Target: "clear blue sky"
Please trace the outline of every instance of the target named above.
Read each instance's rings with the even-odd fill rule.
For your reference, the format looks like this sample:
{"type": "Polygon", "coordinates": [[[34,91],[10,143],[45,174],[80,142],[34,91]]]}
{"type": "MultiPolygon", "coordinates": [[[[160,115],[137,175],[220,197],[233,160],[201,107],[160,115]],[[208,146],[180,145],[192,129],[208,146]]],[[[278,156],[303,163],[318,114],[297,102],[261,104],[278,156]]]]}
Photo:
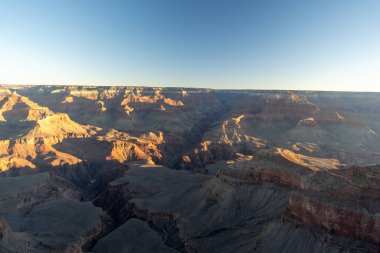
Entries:
{"type": "Polygon", "coordinates": [[[101,1],[95,0],[0,0],[0,83],[55,84],[133,85],[168,86],[185,86],[219,88],[349,90],[380,91],[380,0],[374,0],[249,0],[245,1],[199,0],[105,0],[101,1]]]}

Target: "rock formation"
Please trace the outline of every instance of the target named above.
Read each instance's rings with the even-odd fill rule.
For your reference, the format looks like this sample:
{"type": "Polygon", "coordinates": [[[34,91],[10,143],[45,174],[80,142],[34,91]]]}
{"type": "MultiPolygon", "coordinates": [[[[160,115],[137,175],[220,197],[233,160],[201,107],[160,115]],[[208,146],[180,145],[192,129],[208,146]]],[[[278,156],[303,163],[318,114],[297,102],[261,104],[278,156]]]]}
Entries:
{"type": "Polygon", "coordinates": [[[380,192],[380,138],[380,96],[376,93],[349,93],[339,92],[220,90],[180,88],[38,86],[0,86],[0,252],[241,252],[379,252],[380,234],[379,206],[380,192]]]}

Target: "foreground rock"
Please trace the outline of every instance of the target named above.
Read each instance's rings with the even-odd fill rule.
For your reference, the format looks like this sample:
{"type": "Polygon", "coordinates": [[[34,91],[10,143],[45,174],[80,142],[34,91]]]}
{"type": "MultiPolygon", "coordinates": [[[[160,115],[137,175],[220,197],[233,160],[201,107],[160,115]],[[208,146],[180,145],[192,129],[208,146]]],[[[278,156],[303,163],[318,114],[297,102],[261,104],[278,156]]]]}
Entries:
{"type": "Polygon", "coordinates": [[[34,175],[0,179],[1,194],[0,199],[0,230],[1,234],[0,243],[0,252],[65,252],[66,250],[72,252],[81,252],[81,247],[95,236],[101,232],[103,226],[102,217],[104,216],[102,210],[93,206],[90,202],[84,203],[79,201],[80,195],[70,184],[65,182],[65,180],[53,177],[47,173],[43,173],[34,175]]]}
{"type": "Polygon", "coordinates": [[[101,252],[117,253],[121,252],[128,253],[147,253],[151,252],[162,253],[172,253],[177,252],[169,248],[164,245],[159,234],[149,227],[149,226],[146,222],[136,219],[130,219],[125,223],[108,235],[100,240],[94,249],[94,253],[95,252],[103,253],[101,252]]]}
{"type": "MultiPolygon", "coordinates": [[[[149,223],[161,236],[161,243],[180,252],[272,252],[281,249],[285,252],[341,252],[342,249],[348,251],[372,251],[377,249],[376,240],[364,240],[366,235],[356,236],[365,231],[366,219],[353,220],[340,211],[331,214],[330,226],[349,227],[352,223],[350,235],[337,230],[331,231],[326,228],[329,223],[324,222],[321,213],[329,212],[323,205],[313,206],[307,203],[298,205],[295,196],[297,192],[319,191],[329,188],[331,184],[340,185],[342,179],[340,174],[330,176],[329,182],[323,183],[318,179],[327,171],[318,171],[295,164],[286,166],[281,169],[277,163],[260,157],[257,162],[253,159],[244,158],[228,166],[221,168],[224,172],[223,176],[211,176],[171,170],[161,167],[145,165],[131,164],[131,168],[124,177],[112,182],[106,190],[95,203],[102,206],[122,224],[134,217],[149,223]],[[259,176],[254,180],[242,181],[241,174],[235,171],[239,168],[246,168],[246,174],[258,175],[256,171],[248,169],[256,164],[264,173],[275,172],[270,176],[259,176]],[[316,210],[315,216],[310,215],[310,210],[316,210]],[[281,170],[290,172],[286,173],[276,173],[281,170]],[[339,220],[346,224],[339,226],[339,220]],[[365,230],[358,230],[360,225],[365,230]]],[[[124,242],[124,237],[115,233],[112,237],[115,244],[124,242]]],[[[371,237],[377,237],[376,224],[367,219],[373,226],[372,230],[367,230],[367,234],[374,233],[371,237]]],[[[365,216],[365,211],[361,210],[360,218],[365,216]]],[[[355,186],[346,186],[347,191],[355,186]]]]}
{"type": "MultiPolygon", "coordinates": [[[[21,230],[25,233],[29,234],[32,238],[40,244],[35,249],[37,250],[42,249],[42,251],[46,249],[61,251],[71,248],[76,248],[80,253],[80,248],[89,240],[100,232],[102,228],[101,217],[102,211],[98,208],[93,207],[91,203],[82,203],[78,201],[65,199],[58,199],[60,200],[51,201],[29,208],[22,209],[15,212],[4,214],[5,218],[9,223],[13,230],[19,231],[21,230]]],[[[32,249],[36,246],[31,246],[32,249]]]]}

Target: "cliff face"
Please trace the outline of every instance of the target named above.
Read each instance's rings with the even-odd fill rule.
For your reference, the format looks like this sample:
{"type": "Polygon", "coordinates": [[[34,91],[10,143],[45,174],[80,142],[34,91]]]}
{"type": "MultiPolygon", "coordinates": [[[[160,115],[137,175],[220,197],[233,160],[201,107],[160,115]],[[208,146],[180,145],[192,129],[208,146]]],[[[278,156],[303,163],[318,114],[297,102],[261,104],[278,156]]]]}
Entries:
{"type": "MultiPolygon", "coordinates": [[[[297,194],[292,194],[289,199],[288,210],[288,215],[297,219],[303,223],[311,227],[321,228],[332,234],[342,235],[357,240],[362,240],[374,243],[380,243],[380,219],[376,213],[371,213],[367,210],[359,205],[357,206],[340,206],[333,202],[321,201],[308,196],[297,194]]],[[[378,201],[378,198],[371,201],[378,201]]]]}
{"type": "Polygon", "coordinates": [[[380,222],[378,214],[380,209],[378,203],[380,199],[379,176],[378,166],[373,167],[350,167],[343,171],[333,175],[334,181],[325,177],[325,182],[321,183],[321,177],[313,182],[320,185],[313,190],[309,191],[297,191],[290,195],[287,211],[287,215],[311,227],[320,228],[332,234],[342,235],[357,240],[361,240],[377,244],[379,243],[379,234],[380,222]]]}

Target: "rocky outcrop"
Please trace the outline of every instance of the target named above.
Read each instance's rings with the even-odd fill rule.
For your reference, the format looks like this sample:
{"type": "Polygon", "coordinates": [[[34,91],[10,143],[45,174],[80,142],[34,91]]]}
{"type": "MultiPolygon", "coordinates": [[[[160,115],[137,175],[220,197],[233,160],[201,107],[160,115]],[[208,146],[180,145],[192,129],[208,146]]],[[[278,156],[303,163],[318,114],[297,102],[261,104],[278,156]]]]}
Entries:
{"type": "Polygon", "coordinates": [[[147,134],[143,134],[138,137],[135,137],[123,132],[120,132],[114,129],[109,130],[105,136],[98,137],[98,140],[112,143],[112,148],[109,156],[106,157],[107,160],[116,160],[122,163],[133,160],[145,160],[151,163],[151,164],[158,163],[162,160],[162,154],[161,154],[158,146],[163,142],[164,138],[162,131],[157,134],[150,132],[147,134]]]}
{"type": "Polygon", "coordinates": [[[27,252],[34,249],[39,243],[39,242],[35,240],[29,235],[25,233],[14,231],[7,221],[3,219],[0,219],[0,248],[1,252],[7,253],[18,252],[27,252]]]}
{"type": "Polygon", "coordinates": [[[97,100],[98,98],[98,90],[95,89],[91,90],[83,89],[79,89],[81,90],[70,90],[69,92],[70,96],[79,97],[81,97],[92,100],[97,100]]]}
{"type": "Polygon", "coordinates": [[[371,243],[379,244],[380,240],[379,234],[380,224],[379,214],[380,208],[378,204],[380,199],[380,180],[378,166],[372,167],[350,167],[342,171],[339,171],[331,175],[318,175],[319,179],[312,180],[314,184],[318,184],[313,190],[301,191],[297,191],[290,195],[287,211],[287,215],[297,220],[310,227],[324,230],[331,234],[341,235],[352,239],[364,241],[371,243]]]}
{"type": "Polygon", "coordinates": [[[165,96],[161,94],[162,88],[156,88],[150,93],[143,92],[143,89],[137,89],[137,88],[133,90],[125,91],[124,99],[122,100],[120,105],[125,107],[123,108],[129,116],[133,111],[138,110],[147,110],[145,109],[160,111],[166,111],[168,108],[180,106],[184,106],[183,101],[179,100],[175,100],[169,97],[165,97],[165,96]]]}
{"type": "Polygon", "coordinates": [[[35,139],[43,138],[47,141],[62,138],[83,138],[88,137],[96,132],[88,126],[84,126],[77,123],[71,120],[67,114],[55,114],[42,119],[37,121],[35,126],[32,130],[28,132],[24,139],[34,138],[35,139]]]}
{"type": "Polygon", "coordinates": [[[93,252],[104,252],[115,253],[120,252],[131,253],[146,252],[169,253],[179,252],[178,251],[171,249],[164,245],[162,240],[160,236],[154,230],[149,227],[147,223],[137,219],[130,219],[125,223],[108,235],[100,240],[96,245],[93,252]],[[128,237],[125,237],[125,234],[128,234],[128,237]]]}
{"type": "MultiPolygon", "coordinates": [[[[81,125],[71,120],[67,114],[55,114],[50,111],[45,115],[40,115],[42,119],[36,118],[33,124],[28,131],[13,139],[0,141],[0,165],[2,171],[15,168],[36,168],[35,164],[31,160],[38,159],[37,163],[44,161],[48,164],[55,166],[66,164],[75,164],[81,162],[81,159],[75,157],[69,154],[61,152],[52,147],[52,146],[69,138],[87,138],[96,133],[97,128],[81,125]]],[[[14,96],[18,99],[24,98],[16,94],[14,96]]]]}
{"type": "Polygon", "coordinates": [[[1,184],[0,207],[0,211],[4,211],[18,208],[38,202],[40,198],[38,196],[48,188],[51,184],[49,173],[44,173],[46,174],[42,174],[20,177],[16,177],[4,178],[0,179],[1,184]]]}
{"type": "MultiPolygon", "coordinates": [[[[343,191],[337,199],[339,199],[338,204],[335,199],[329,200],[331,201],[322,200],[311,193],[310,195],[304,193],[298,194],[296,193],[291,195],[289,199],[288,210],[288,215],[311,227],[320,228],[329,232],[327,233],[342,235],[357,240],[361,240],[377,244],[380,243],[380,218],[378,214],[379,209],[376,207],[376,211],[367,209],[359,203],[356,205],[347,205],[353,202],[346,198],[346,203],[344,197],[345,193],[343,191]]],[[[376,192],[377,197],[374,199],[370,199],[374,196],[353,196],[364,201],[372,202],[374,203],[380,201],[380,192],[376,192]]],[[[323,194],[337,195],[336,193],[332,193],[324,192],[323,194]]]]}
{"type": "Polygon", "coordinates": [[[219,125],[205,134],[202,141],[198,147],[184,156],[182,160],[182,167],[187,168],[196,166],[197,167],[204,167],[209,162],[216,160],[228,160],[236,158],[236,153],[252,153],[259,149],[265,148],[267,144],[266,141],[249,135],[245,129],[239,124],[247,118],[243,113],[242,115],[225,120],[219,125]]]}
{"type": "Polygon", "coordinates": [[[79,250],[73,252],[81,252],[81,247],[95,236],[101,232],[103,226],[101,217],[102,213],[100,209],[93,206],[89,203],[82,203],[78,201],[65,199],[58,199],[39,204],[34,206],[28,210],[21,209],[16,214],[5,214],[8,216],[12,216],[19,221],[10,220],[10,224],[14,230],[23,229],[23,233],[39,242],[39,244],[29,246],[30,249],[38,252],[44,252],[44,250],[63,252],[72,252],[72,250],[79,250]]]}
{"type": "Polygon", "coordinates": [[[59,198],[63,196],[69,196],[73,199],[81,199],[81,195],[70,182],[52,174],[46,173],[40,173],[38,174],[28,175],[13,177],[6,177],[0,178],[0,212],[16,209],[46,201],[59,198]]]}
{"type": "Polygon", "coordinates": [[[225,182],[234,185],[250,185],[261,184],[265,182],[272,183],[292,188],[297,188],[301,189],[310,187],[308,183],[299,175],[293,172],[288,172],[285,170],[273,168],[267,167],[269,168],[264,168],[257,171],[255,170],[249,171],[236,169],[230,170],[232,169],[223,168],[218,171],[217,177],[218,177],[225,182]]]}
{"type": "Polygon", "coordinates": [[[0,172],[6,171],[10,169],[25,169],[29,170],[31,169],[35,169],[36,167],[34,164],[29,161],[25,159],[9,156],[4,156],[0,158],[0,172]]]}
{"type": "Polygon", "coordinates": [[[233,161],[228,162],[228,166],[222,167],[218,170],[216,176],[228,183],[235,185],[261,184],[265,182],[273,183],[291,188],[300,189],[309,189],[314,187],[314,179],[317,173],[321,171],[337,170],[341,165],[338,161],[329,159],[323,159],[301,155],[286,149],[277,148],[275,149],[256,152],[253,156],[246,156],[239,154],[239,157],[233,161]]]}
{"type": "Polygon", "coordinates": [[[55,174],[43,173],[32,175],[0,178],[0,251],[4,252],[44,252],[49,251],[70,252],[75,249],[82,253],[81,247],[102,231],[104,226],[103,221],[104,214],[99,208],[95,208],[91,203],[81,203],[82,195],[72,183],[55,174]]]}
{"type": "Polygon", "coordinates": [[[6,121],[8,120],[13,121],[17,120],[26,121],[35,121],[43,118],[53,113],[46,107],[41,107],[36,103],[30,100],[26,97],[20,95],[14,92],[3,98],[4,101],[0,110],[0,121],[6,121]]]}

